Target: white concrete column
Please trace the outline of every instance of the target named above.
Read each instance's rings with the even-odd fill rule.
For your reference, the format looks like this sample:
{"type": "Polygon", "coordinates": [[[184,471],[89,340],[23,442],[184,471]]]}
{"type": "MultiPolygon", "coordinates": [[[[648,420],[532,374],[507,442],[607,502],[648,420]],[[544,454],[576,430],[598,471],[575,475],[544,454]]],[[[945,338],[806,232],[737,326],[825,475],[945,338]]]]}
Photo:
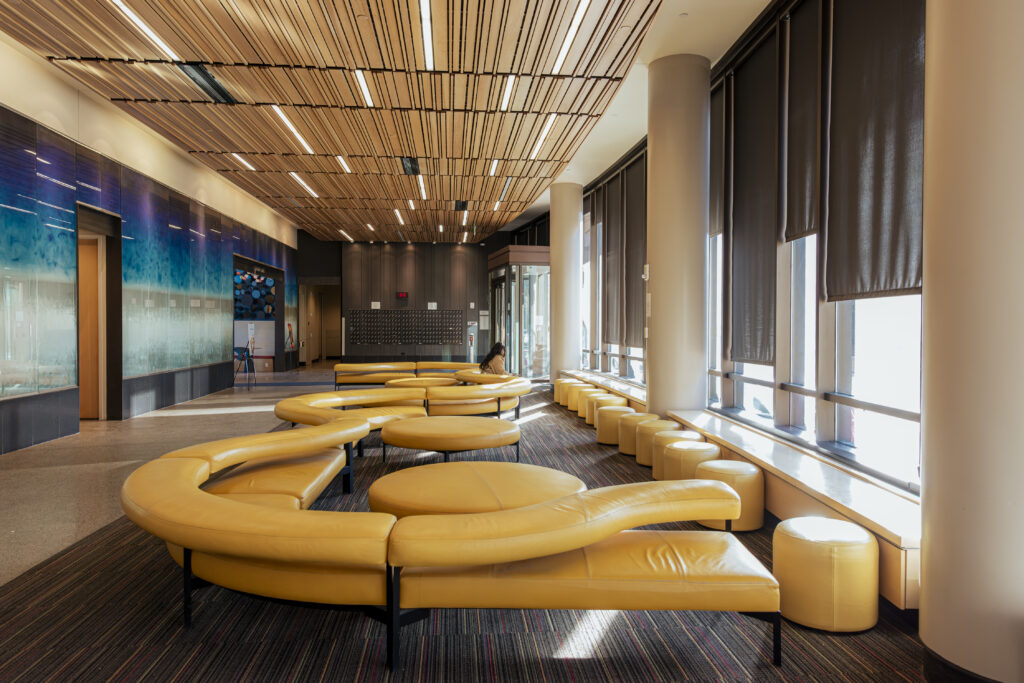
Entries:
{"type": "Polygon", "coordinates": [[[647,245],[649,309],[647,351],[647,410],[662,415],[667,409],[698,409],[706,406],[707,386],[707,302],[706,279],[709,208],[709,93],[710,63],[706,57],[695,55],[674,55],[657,59],[649,65],[647,164],[647,245]]]}
{"type": "Polygon", "coordinates": [[[560,371],[579,369],[581,353],[580,331],[581,327],[580,299],[581,277],[582,185],[575,183],[557,183],[550,186],[550,238],[551,280],[550,290],[551,320],[550,332],[551,342],[550,374],[552,381],[558,378],[560,371]]]}
{"type": "Polygon", "coordinates": [[[1017,0],[989,0],[969,3],[956,0],[927,1],[925,110],[922,464],[922,540],[920,634],[928,649],[925,674],[934,679],[946,663],[998,681],[1024,681],[1024,505],[1021,501],[1024,478],[1024,444],[1021,433],[1024,331],[1020,287],[1024,250],[1024,134],[1019,117],[1024,108],[1024,44],[1020,34],[1024,21],[1024,4],[1017,0]]]}

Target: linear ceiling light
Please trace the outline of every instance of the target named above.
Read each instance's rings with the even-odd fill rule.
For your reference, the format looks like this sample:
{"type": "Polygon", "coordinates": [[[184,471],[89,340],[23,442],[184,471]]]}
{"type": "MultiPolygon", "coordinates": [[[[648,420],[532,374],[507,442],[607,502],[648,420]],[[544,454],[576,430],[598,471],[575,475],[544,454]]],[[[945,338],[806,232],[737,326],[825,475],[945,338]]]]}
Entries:
{"type": "Polygon", "coordinates": [[[553,70],[555,74],[559,73],[573,41],[577,33],[586,10],[589,4],[589,0],[580,0],[580,3],[574,16],[562,46],[557,56],[553,70]]]}
{"type": "Polygon", "coordinates": [[[353,239],[348,233],[341,229],[339,229],[339,233],[341,233],[345,238],[354,243],[353,239]]]}
{"type": "Polygon", "coordinates": [[[434,66],[430,4],[430,0],[420,0],[420,13],[425,63],[427,70],[433,70],[434,66]]]}
{"type": "Polygon", "coordinates": [[[530,156],[530,160],[534,160],[537,156],[543,143],[545,140],[555,120],[556,114],[551,114],[548,119],[534,148],[530,156]]]}
{"type": "Polygon", "coordinates": [[[506,181],[498,201],[503,201],[505,200],[512,181],[512,177],[507,177],[506,181]]]}
{"type": "Polygon", "coordinates": [[[505,88],[500,107],[500,111],[507,111],[510,101],[510,99],[515,81],[515,75],[509,75],[507,79],[505,88]]]}
{"type": "Polygon", "coordinates": [[[365,225],[368,227],[371,232],[375,232],[375,227],[368,223],[365,225]]]}
{"type": "Polygon", "coordinates": [[[410,210],[415,210],[415,206],[414,205],[413,200],[409,199],[408,202],[410,210]]]}
{"type": "Polygon", "coordinates": [[[405,225],[402,217],[398,209],[394,209],[394,211],[398,220],[401,225],[405,225]]]}
{"type": "Polygon", "coordinates": [[[294,179],[301,185],[315,198],[319,197],[317,193],[294,171],[290,171],[289,175],[294,179]]]}
{"type": "Polygon", "coordinates": [[[341,155],[337,155],[336,158],[347,173],[351,173],[352,172],[345,160],[341,155]]]}
{"type": "Polygon", "coordinates": [[[464,213],[462,221],[462,225],[464,228],[467,224],[468,216],[468,210],[465,210],[464,213]]]}
{"type": "Polygon", "coordinates": [[[244,166],[249,170],[254,171],[256,170],[250,163],[237,153],[232,153],[232,156],[237,160],[244,166]]]}
{"type": "Polygon", "coordinates": [[[172,51],[166,43],[162,40],[121,0],[112,0],[113,4],[142,32],[168,56],[171,60],[176,62],[181,61],[177,54],[172,51]]]}
{"type": "Polygon", "coordinates": [[[366,104],[369,108],[374,106],[365,78],[362,71],[357,69],[355,72],[355,76],[357,80],[366,104]]]}
{"type": "Polygon", "coordinates": [[[495,174],[498,163],[498,159],[493,159],[489,174],[490,176],[494,176],[495,174]]]}
{"type": "Polygon", "coordinates": [[[308,154],[314,154],[314,151],[300,134],[290,120],[286,116],[280,108],[276,104],[271,106],[273,110],[294,136],[297,139],[308,154]]]}
{"type": "Polygon", "coordinates": [[[442,233],[443,233],[444,229],[444,227],[443,225],[439,225],[439,232],[442,233]]]}
{"type": "Polygon", "coordinates": [[[500,204],[500,201],[496,201],[494,206],[493,209],[493,211],[497,211],[500,204]]]}
{"type": "Polygon", "coordinates": [[[468,237],[468,231],[464,231],[462,242],[464,243],[467,241],[468,237]]]}
{"type": "Polygon", "coordinates": [[[179,69],[189,77],[204,93],[217,103],[224,104],[237,104],[237,101],[227,90],[206,68],[202,63],[184,63],[178,65],[179,69]]]}
{"type": "Polygon", "coordinates": [[[425,200],[427,199],[423,177],[421,174],[417,176],[422,199],[425,200]]]}

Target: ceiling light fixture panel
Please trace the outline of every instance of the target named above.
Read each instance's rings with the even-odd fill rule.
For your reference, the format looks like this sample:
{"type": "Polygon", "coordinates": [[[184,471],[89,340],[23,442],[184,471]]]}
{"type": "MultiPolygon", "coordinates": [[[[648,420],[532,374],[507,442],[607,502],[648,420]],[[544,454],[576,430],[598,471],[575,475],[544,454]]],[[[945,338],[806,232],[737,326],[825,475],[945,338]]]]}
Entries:
{"type": "Polygon", "coordinates": [[[308,154],[314,154],[313,150],[297,130],[296,128],[280,108],[276,104],[271,106],[272,109],[293,135],[300,143],[308,154]]]}
{"type": "Polygon", "coordinates": [[[427,70],[434,70],[434,60],[432,40],[432,26],[431,17],[430,0],[420,0],[419,4],[425,65],[427,70]]]}
{"type": "Polygon", "coordinates": [[[180,62],[181,60],[159,36],[147,25],[121,0],[112,0],[112,2],[131,22],[137,28],[143,33],[168,57],[175,62],[180,62]]]}
{"type": "Polygon", "coordinates": [[[578,6],[560,50],[557,56],[553,69],[554,74],[560,73],[568,52],[576,36],[586,11],[589,4],[589,0],[581,0],[578,6]]]}
{"type": "Polygon", "coordinates": [[[400,224],[404,226],[405,224],[403,219],[398,209],[394,209],[394,212],[400,224]]]}
{"type": "Polygon", "coordinates": [[[319,196],[295,171],[290,171],[289,174],[292,178],[298,182],[301,186],[307,190],[309,194],[315,198],[319,198],[319,196]]]}
{"type": "Polygon", "coordinates": [[[344,158],[340,155],[336,155],[336,158],[347,173],[351,173],[352,172],[349,166],[344,158]]]}
{"type": "Polygon", "coordinates": [[[529,158],[531,160],[535,160],[556,118],[556,114],[551,114],[548,119],[529,158]]]}
{"type": "Polygon", "coordinates": [[[245,159],[237,153],[232,153],[232,156],[250,171],[255,171],[256,169],[245,159]]]}
{"type": "Polygon", "coordinates": [[[515,81],[515,75],[509,75],[506,81],[506,85],[500,106],[500,111],[507,111],[510,103],[510,99],[513,89],[515,81]]]}
{"type": "Polygon", "coordinates": [[[339,233],[340,233],[347,239],[354,244],[354,240],[348,233],[341,229],[339,229],[339,233]]]}
{"type": "Polygon", "coordinates": [[[491,167],[489,173],[490,177],[495,175],[498,163],[498,159],[494,159],[492,162],[491,167]]]}
{"type": "Polygon", "coordinates": [[[422,175],[417,175],[421,198],[425,201],[427,198],[424,181],[422,175]]]}
{"type": "Polygon", "coordinates": [[[356,69],[355,72],[355,76],[367,107],[375,107],[366,81],[362,70],[356,69]]]}

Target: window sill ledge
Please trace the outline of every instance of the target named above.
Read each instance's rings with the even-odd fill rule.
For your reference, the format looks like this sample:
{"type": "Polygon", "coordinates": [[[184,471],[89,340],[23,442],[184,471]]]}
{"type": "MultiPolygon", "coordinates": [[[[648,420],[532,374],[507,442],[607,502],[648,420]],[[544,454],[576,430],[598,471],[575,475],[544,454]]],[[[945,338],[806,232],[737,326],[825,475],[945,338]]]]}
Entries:
{"type": "Polygon", "coordinates": [[[920,549],[921,525],[920,503],[916,497],[827,458],[783,441],[716,413],[704,410],[685,411],[669,410],[668,415],[712,441],[750,461],[844,517],[856,522],[897,547],[906,550],[920,549]]]}
{"type": "Polygon", "coordinates": [[[646,391],[644,387],[603,374],[582,370],[574,370],[572,371],[561,371],[562,375],[585,381],[605,389],[610,392],[646,406],[646,391]]]}

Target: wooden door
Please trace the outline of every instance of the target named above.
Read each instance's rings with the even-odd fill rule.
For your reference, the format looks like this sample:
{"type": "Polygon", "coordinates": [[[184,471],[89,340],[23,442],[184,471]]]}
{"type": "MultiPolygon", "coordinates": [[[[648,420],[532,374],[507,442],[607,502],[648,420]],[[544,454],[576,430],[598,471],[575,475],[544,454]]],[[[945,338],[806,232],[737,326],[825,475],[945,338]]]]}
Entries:
{"type": "Polygon", "coordinates": [[[99,419],[99,330],[98,243],[94,240],[80,240],[78,244],[78,361],[80,408],[80,419],[99,419]]]}

